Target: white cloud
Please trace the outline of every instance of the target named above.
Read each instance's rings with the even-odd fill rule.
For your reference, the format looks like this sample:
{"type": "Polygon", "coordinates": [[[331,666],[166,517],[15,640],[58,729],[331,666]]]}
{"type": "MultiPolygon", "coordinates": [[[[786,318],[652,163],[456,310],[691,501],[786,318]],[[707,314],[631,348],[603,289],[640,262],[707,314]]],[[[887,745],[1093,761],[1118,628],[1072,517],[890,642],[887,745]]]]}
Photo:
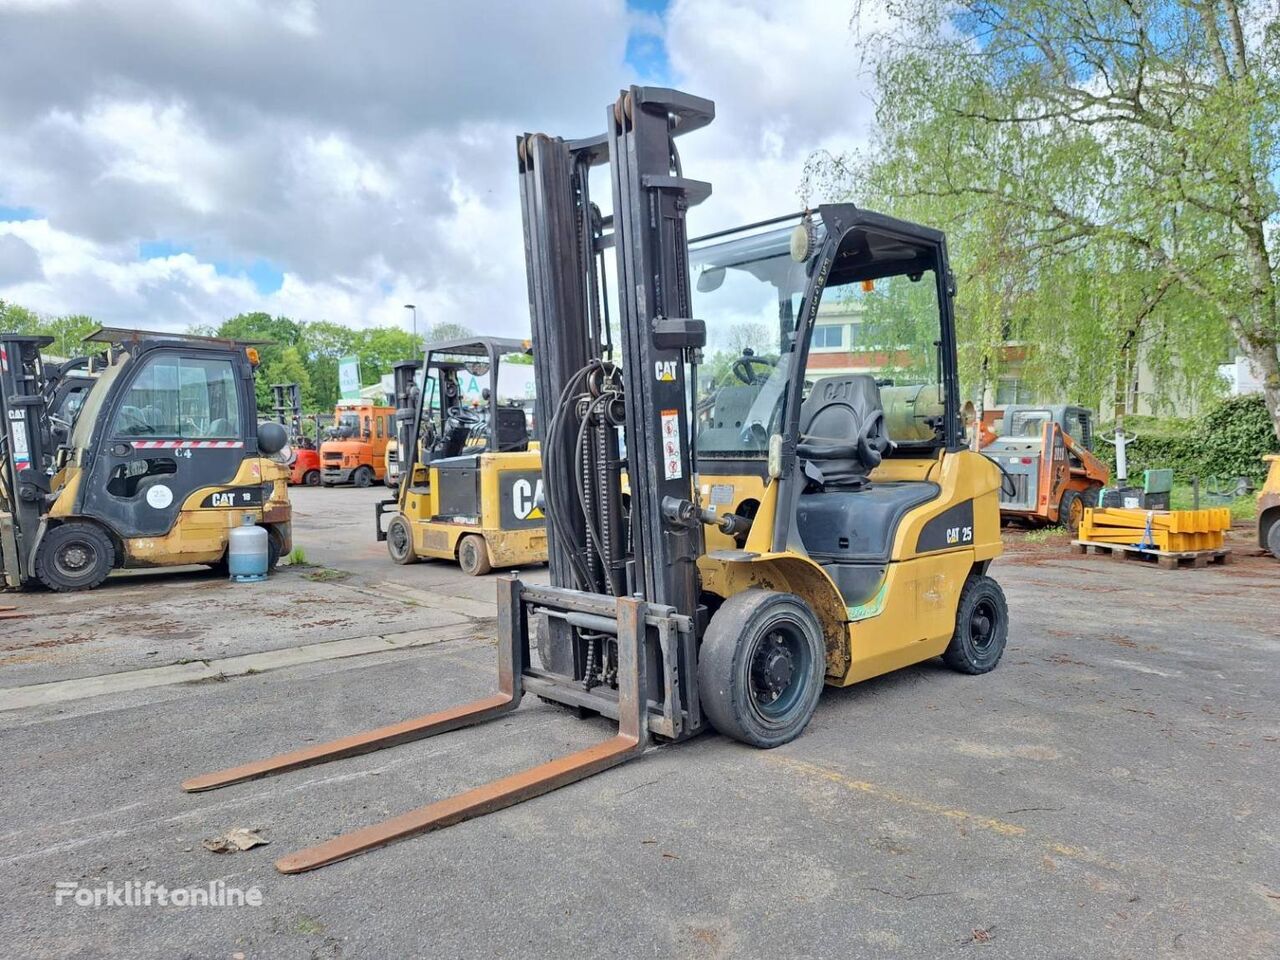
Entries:
{"type": "MultiPolygon", "coordinates": [[[[35,4],[0,0],[0,204],[34,209],[41,219],[0,225],[15,269],[0,271],[0,296],[50,313],[85,312],[112,323],[179,328],[254,309],[356,325],[405,322],[404,302],[418,303],[420,322],[459,321],[485,332],[515,333],[528,328],[522,241],[513,148],[516,133],[539,129],[571,137],[597,133],[614,92],[633,78],[623,59],[628,29],[664,34],[663,23],[650,15],[628,13],[622,0],[559,0],[502,6],[377,1],[323,5],[309,0],[249,0],[35,4]],[[225,264],[275,263],[284,273],[281,289],[266,295],[225,264]],[[190,252],[140,261],[139,244],[164,240],[190,252]]],[[[691,217],[695,233],[795,209],[804,160],[814,149],[846,149],[864,138],[872,107],[848,29],[848,0],[775,3],[751,0],[673,0],[664,33],[675,86],[717,100],[717,122],[681,142],[687,174],[714,182],[715,196],[691,217]]]]}
{"type": "MultiPolygon", "coordinates": [[[[690,135],[680,146],[688,175],[713,182],[714,197],[690,216],[695,232],[706,232],[801,209],[805,201],[799,191],[806,159],[817,150],[843,152],[865,143],[873,121],[872,81],[858,51],[850,24],[853,5],[846,0],[810,0],[782,4],[767,0],[675,0],[668,17],[667,46],[676,81],[685,89],[717,101],[717,119],[708,129],[690,135]]],[[[810,197],[814,204],[826,198],[810,197]]]]}

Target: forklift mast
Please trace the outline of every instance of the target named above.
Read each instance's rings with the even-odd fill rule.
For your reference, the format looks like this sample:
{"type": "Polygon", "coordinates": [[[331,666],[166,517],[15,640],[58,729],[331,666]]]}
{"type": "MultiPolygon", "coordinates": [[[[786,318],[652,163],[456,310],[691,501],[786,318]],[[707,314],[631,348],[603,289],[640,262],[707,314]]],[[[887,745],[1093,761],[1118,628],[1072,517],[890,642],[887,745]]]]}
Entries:
{"type": "MultiPolygon", "coordinates": [[[[697,649],[693,626],[699,614],[696,558],[702,553],[702,532],[693,498],[695,454],[687,401],[706,334],[702,322],[691,319],[685,212],[711,194],[710,184],[683,178],[674,137],[706,126],[715,116],[712,102],[664,88],[632,87],[607,108],[605,136],[572,142],[540,134],[519,138],[518,152],[532,328],[540,398],[547,398],[538,422],[542,444],[552,586],[610,597],[637,596],[679,618],[684,629],[672,629],[666,650],[646,641],[647,698],[666,705],[661,728],[667,736],[690,736],[702,727],[692,682],[697,649]],[[590,196],[590,169],[607,162],[612,180],[613,216],[602,217],[590,196]],[[616,332],[612,327],[603,258],[609,247],[615,248],[618,296],[616,332]],[[619,430],[624,435],[631,509],[623,508],[619,430]],[[619,339],[620,359],[615,362],[613,337],[619,339]]],[[[543,667],[567,675],[588,690],[616,682],[616,642],[607,631],[585,629],[540,607],[547,621],[538,630],[543,667]]]]}
{"type": "Polygon", "coordinates": [[[424,360],[407,360],[396,362],[393,366],[393,383],[397,447],[397,456],[401,465],[407,461],[409,447],[414,444],[413,435],[419,389],[416,382],[417,373],[424,368],[424,360]]]}
{"type": "Polygon", "coordinates": [[[492,812],[593,775],[645,752],[651,734],[683,741],[705,728],[697,691],[698,573],[703,518],[696,502],[689,394],[705,339],[704,325],[691,319],[685,217],[688,207],[711,194],[709,185],[684,178],[674,138],[711,123],[715,104],[676,90],[633,86],[607,107],[606,135],[578,142],[531,134],[517,140],[537,384],[552,586],[537,586],[509,576],[498,580],[498,692],[492,696],[388,726],[186,780],[184,790],[203,791],[436,735],[510,713],[527,693],[618,721],[615,737],[285,857],[275,864],[285,874],[310,870],[407,837],[492,812]],[[589,170],[606,162],[611,166],[614,216],[605,218],[590,201],[589,170]],[[603,281],[603,254],[617,246],[619,361],[603,281]],[[621,496],[620,430],[625,439],[631,499],[621,496]],[[530,641],[536,632],[541,664],[532,663],[530,641]]]}
{"type": "Polygon", "coordinates": [[[272,384],[273,398],[273,410],[276,421],[287,428],[291,438],[299,438],[303,436],[302,427],[302,407],[299,383],[272,384]]]}
{"type": "Polygon", "coordinates": [[[29,566],[49,491],[49,480],[45,467],[52,452],[45,449],[47,416],[46,373],[40,351],[54,341],[52,337],[0,334],[0,414],[3,418],[3,444],[0,448],[0,563],[6,584],[12,587],[20,585],[29,566]]]}

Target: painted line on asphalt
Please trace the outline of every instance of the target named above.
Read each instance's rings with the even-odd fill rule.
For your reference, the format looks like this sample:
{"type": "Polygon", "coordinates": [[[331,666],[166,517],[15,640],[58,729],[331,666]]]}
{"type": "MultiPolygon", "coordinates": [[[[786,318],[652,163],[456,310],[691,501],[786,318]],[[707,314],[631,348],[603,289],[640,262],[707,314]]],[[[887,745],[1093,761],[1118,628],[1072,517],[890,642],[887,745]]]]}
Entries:
{"type": "Polygon", "coordinates": [[[84,699],[97,696],[167,685],[257,673],[318,662],[423,646],[477,635],[474,623],[465,622],[432,628],[417,628],[399,632],[315,643],[275,650],[216,659],[148,668],[96,676],[22,686],[0,690],[0,712],[84,699]]]}

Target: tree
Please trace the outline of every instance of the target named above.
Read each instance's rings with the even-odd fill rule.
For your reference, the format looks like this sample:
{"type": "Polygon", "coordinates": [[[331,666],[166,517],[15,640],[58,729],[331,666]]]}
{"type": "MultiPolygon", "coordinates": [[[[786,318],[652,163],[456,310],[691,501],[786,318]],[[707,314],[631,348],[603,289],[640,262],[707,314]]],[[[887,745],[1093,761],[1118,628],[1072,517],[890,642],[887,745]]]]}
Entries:
{"type": "Polygon", "coordinates": [[[380,376],[391,373],[395,362],[419,359],[422,349],[412,334],[397,327],[374,327],[357,331],[354,340],[354,352],[359,356],[362,376],[366,383],[371,383],[380,376]]]}
{"type": "Polygon", "coordinates": [[[474,336],[473,331],[468,327],[459,323],[447,321],[430,325],[424,333],[422,339],[424,344],[436,341],[462,339],[474,336]]]}
{"type": "MultiPolygon", "coordinates": [[[[1204,391],[1223,331],[1262,373],[1266,406],[1280,438],[1280,268],[1274,247],[1280,204],[1274,184],[1280,160],[1280,12],[1237,0],[963,0],[896,0],[894,29],[867,39],[877,54],[879,132],[874,150],[852,158],[830,158],[815,165],[818,176],[865,175],[859,194],[880,190],[894,208],[931,211],[970,226],[957,239],[984,245],[966,256],[976,290],[964,307],[983,311],[986,340],[979,351],[990,364],[996,326],[1027,316],[1043,347],[1053,310],[1068,311],[1072,322],[1058,329],[1095,336],[1091,362],[1122,388],[1140,343],[1178,360],[1178,373],[1204,391]],[[975,270],[1001,260],[989,274],[975,270]]],[[[1062,353],[1082,353],[1078,341],[1062,353]]]]}
{"type": "Polygon", "coordinates": [[[77,314],[55,317],[46,316],[21,306],[0,300],[0,331],[53,337],[54,342],[47,348],[49,355],[69,359],[87,354],[100,352],[100,344],[91,351],[82,339],[98,327],[97,322],[87,315],[77,314]]]}
{"type": "Polygon", "coordinates": [[[354,332],[346,327],[326,321],[312,321],[304,324],[300,345],[302,357],[310,373],[313,393],[317,407],[321,409],[332,408],[339,396],[338,375],[338,363],[341,358],[352,353],[354,344],[354,332]]]}

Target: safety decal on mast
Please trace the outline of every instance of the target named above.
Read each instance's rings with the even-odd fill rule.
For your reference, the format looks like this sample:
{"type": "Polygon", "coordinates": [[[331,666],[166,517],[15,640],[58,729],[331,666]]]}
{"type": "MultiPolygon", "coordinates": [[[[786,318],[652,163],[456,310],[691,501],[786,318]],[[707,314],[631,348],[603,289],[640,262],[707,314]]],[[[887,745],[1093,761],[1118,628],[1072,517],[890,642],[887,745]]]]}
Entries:
{"type": "Polygon", "coordinates": [[[26,411],[21,408],[13,408],[8,411],[8,420],[14,425],[10,431],[14,466],[15,471],[26,469],[31,466],[30,453],[26,428],[26,411]]]}
{"type": "Polygon", "coordinates": [[[666,480],[672,480],[681,479],[683,475],[681,463],[681,441],[679,427],[679,410],[662,410],[661,415],[662,434],[664,449],[664,476],[666,480]]]}

